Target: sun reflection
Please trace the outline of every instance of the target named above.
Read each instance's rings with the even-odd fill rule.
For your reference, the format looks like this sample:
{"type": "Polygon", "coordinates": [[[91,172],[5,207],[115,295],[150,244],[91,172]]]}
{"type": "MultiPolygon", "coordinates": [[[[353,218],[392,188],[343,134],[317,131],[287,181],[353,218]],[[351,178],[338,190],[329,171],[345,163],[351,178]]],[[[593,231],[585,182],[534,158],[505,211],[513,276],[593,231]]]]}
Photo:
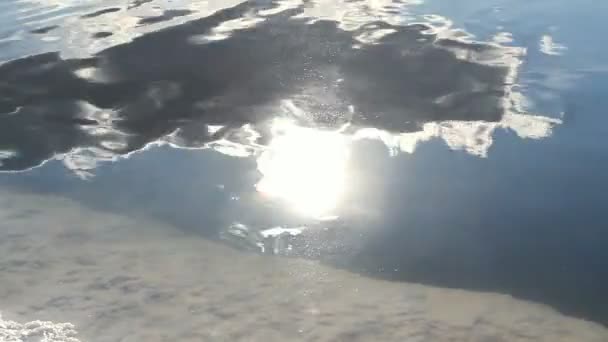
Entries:
{"type": "Polygon", "coordinates": [[[319,218],[335,215],[335,210],[344,192],[346,172],[346,166],[349,155],[349,148],[348,139],[342,134],[336,131],[326,131],[298,126],[289,120],[277,119],[272,124],[272,140],[267,148],[258,159],[258,170],[262,173],[262,178],[256,186],[259,192],[269,197],[283,200],[298,213],[319,218]]]}

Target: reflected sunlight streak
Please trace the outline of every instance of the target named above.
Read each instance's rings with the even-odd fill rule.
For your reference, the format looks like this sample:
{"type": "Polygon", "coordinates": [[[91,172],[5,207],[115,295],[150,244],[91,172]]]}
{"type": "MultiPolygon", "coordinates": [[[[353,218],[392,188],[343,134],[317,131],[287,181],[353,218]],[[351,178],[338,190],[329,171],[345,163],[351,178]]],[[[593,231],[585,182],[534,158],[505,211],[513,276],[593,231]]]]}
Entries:
{"type": "Polygon", "coordinates": [[[332,215],[343,195],[346,183],[346,172],[349,155],[349,140],[342,134],[337,131],[325,131],[309,128],[299,127],[292,122],[284,119],[276,119],[272,125],[272,132],[273,138],[268,147],[261,155],[258,160],[258,170],[262,173],[262,178],[255,187],[262,194],[271,198],[283,200],[297,212],[303,215],[319,218],[325,216],[332,215]]]}

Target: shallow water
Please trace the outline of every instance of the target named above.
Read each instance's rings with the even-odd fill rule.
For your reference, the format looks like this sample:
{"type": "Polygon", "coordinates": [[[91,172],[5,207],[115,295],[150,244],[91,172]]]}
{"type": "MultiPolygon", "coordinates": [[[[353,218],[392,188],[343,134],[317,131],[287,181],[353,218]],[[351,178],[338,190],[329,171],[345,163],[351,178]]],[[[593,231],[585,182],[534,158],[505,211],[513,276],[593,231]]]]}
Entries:
{"type": "MultiPolygon", "coordinates": [[[[215,340],[254,340],[366,341],[372,338],[389,341],[468,341],[604,341],[608,333],[599,325],[566,317],[545,306],[520,301],[506,295],[445,289],[407,283],[381,281],[328,267],[315,261],[267,256],[241,252],[206,240],[154,220],[99,212],[61,197],[18,194],[2,192],[2,219],[6,227],[2,232],[2,304],[7,318],[21,322],[34,319],[73,323],[81,340],[110,341],[174,340],[186,341],[215,340]]],[[[74,329],[57,325],[44,330],[69,335],[74,329]]],[[[21,332],[22,326],[11,329],[21,332]]]]}
{"type": "Polygon", "coordinates": [[[456,5],[442,1],[176,1],[169,3],[151,0],[126,3],[119,1],[10,1],[0,5],[0,143],[0,183],[2,206],[0,298],[0,338],[19,341],[19,334],[55,334],[54,340],[128,341],[149,340],[345,340],[606,341],[608,310],[604,292],[608,285],[607,230],[603,215],[608,181],[607,117],[603,114],[607,78],[600,24],[608,6],[591,2],[464,1],[456,5]],[[39,320],[74,323],[70,326],[25,322],[39,320]]]}

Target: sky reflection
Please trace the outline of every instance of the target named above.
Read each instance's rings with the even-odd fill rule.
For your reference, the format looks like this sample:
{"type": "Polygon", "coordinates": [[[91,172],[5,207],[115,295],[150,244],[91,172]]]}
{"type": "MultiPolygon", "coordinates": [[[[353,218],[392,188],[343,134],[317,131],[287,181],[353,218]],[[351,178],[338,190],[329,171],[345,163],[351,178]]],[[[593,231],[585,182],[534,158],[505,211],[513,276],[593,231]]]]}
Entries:
{"type": "MultiPolygon", "coordinates": [[[[185,243],[195,242],[197,236],[220,240],[244,250],[308,259],[372,277],[446,287],[498,292],[533,300],[585,318],[608,323],[608,307],[601,303],[608,279],[604,247],[606,239],[602,200],[606,192],[605,133],[605,62],[590,63],[599,45],[580,38],[596,32],[587,17],[574,26],[569,12],[564,25],[548,26],[545,11],[556,6],[513,6],[499,11],[495,4],[470,4],[474,10],[468,14],[431,6],[434,1],[396,1],[288,0],[268,1],[214,0],[161,2],[156,0],[116,1],[50,1],[0,4],[8,19],[0,30],[0,61],[11,61],[0,65],[0,174],[1,186],[57,194],[94,209],[148,217],[171,224],[155,240],[163,248],[145,269],[189,272],[187,276],[162,274],[163,279],[181,281],[191,275],[201,276],[205,284],[235,274],[244,278],[225,281],[238,287],[260,279],[260,266],[276,270],[275,260],[262,258],[259,265],[234,268],[240,259],[204,244],[193,246],[191,255],[170,237],[186,231],[185,243]],[[221,265],[216,276],[203,268],[208,264],[221,265]],[[185,254],[193,267],[174,268],[187,263],[174,258],[185,254]],[[595,69],[602,74],[585,79],[595,69]],[[522,8],[535,15],[520,16],[522,8]]],[[[107,217],[99,217],[90,230],[97,237],[105,229],[115,240],[91,240],[100,251],[107,251],[110,277],[133,261],[134,248],[146,247],[151,227],[147,222],[124,223],[126,229],[117,234],[107,217]],[[123,256],[110,250],[127,241],[126,236],[134,236],[123,256]]],[[[82,237],[82,221],[95,221],[87,210],[70,204],[60,213],[40,215],[40,231],[29,231],[37,244],[54,229],[71,229],[82,237]],[[65,211],[77,215],[62,225],[65,211]]],[[[32,246],[19,256],[7,249],[6,265],[15,269],[32,260],[32,246]]],[[[36,300],[29,289],[26,297],[6,296],[19,309],[36,300]]],[[[195,325],[205,327],[238,321],[251,313],[245,315],[195,325]]],[[[70,241],[80,255],[94,250],[77,239],[70,241]]],[[[7,219],[31,222],[32,217],[9,213],[7,219]]],[[[51,233],[48,246],[66,253],[51,233]]],[[[28,198],[26,209],[35,213],[42,207],[28,198]]],[[[463,305],[441,304],[438,308],[455,308],[459,317],[463,305]]],[[[356,299],[377,298],[360,292],[356,299]]],[[[41,318],[35,308],[25,314],[41,318]]],[[[381,289],[379,298],[394,298],[381,289]]],[[[253,292],[248,298],[268,299],[253,292]]],[[[455,6],[466,12],[466,2],[455,6]]],[[[174,293],[185,293],[181,284],[174,293]]]]}

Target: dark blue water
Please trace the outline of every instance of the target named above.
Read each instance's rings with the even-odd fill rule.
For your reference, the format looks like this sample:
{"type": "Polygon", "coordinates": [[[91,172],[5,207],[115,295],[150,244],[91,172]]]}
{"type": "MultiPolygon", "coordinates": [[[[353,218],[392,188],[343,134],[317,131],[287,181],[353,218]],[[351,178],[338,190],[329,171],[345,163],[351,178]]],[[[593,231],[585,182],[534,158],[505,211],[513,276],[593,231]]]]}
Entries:
{"type": "Polygon", "coordinates": [[[608,324],[608,224],[606,220],[608,181],[607,51],[603,43],[604,21],[608,6],[596,1],[429,1],[422,2],[318,3],[254,1],[231,4],[142,2],[130,5],[94,2],[50,6],[15,0],[1,4],[0,31],[0,116],[1,184],[13,190],[65,196],[97,210],[149,216],[200,237],[256,253],[277,254],[277,258],[308,258],[370,277],[442,287],[495,292],[547,305],[567,315],[608,324]],[[263,236],[264,230],[277,227],[298,230],[298,235],[263,236]]]}

